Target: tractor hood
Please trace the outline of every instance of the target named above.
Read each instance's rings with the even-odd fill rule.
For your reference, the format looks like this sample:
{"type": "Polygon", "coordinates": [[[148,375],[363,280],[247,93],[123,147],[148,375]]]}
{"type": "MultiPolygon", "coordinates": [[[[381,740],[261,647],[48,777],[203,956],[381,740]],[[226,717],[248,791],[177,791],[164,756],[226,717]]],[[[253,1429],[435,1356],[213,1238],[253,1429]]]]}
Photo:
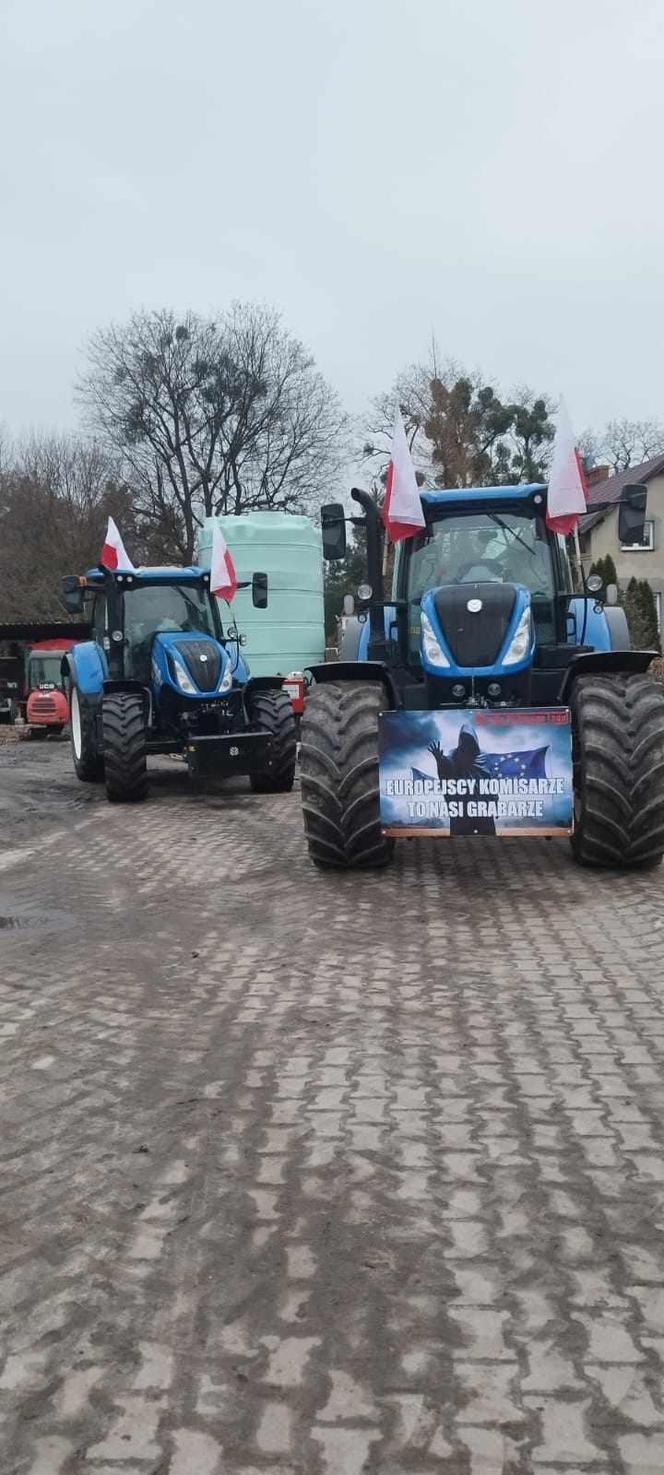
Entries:
{"type": "Polygon", "coordinates": [[[445,585],[427,592],[421,600],[421,657],[423,669],[436,677],[465,677],[477,675],[504,678],[527,668],[532,663],[535,639],[529,591],[522,585],[494,582],[463,582],[445,585]]]}
{"type": "Polygon", "coordinates": [[[182,696],[192,698],[208,698],[226,694],[231,688],[233,680],[233,666],[229,655],[221,644],[203,632],[164,631],[156,634],[152,644],[152,673],[156,688],[168,686],[182,696]]]}

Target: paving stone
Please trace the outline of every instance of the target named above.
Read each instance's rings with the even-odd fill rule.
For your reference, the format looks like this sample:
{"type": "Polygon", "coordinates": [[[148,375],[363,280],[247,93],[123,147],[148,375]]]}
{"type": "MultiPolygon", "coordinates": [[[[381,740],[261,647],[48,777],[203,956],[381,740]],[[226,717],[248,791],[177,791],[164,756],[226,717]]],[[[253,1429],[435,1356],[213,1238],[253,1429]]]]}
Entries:
{"type": "Polygon", "coordinates": [[[322,1468],[325,1475],[360,1475],[366,1470],[371,1446],[380,1437],[377,1430],[372,1431],[363,1429],[319,1428],[314,1427],[312,1431],[313,1440],[322,1446],[322,1468]]]}
{"type": "Polygon", "coordinates": [[[539,1413],[542,1424],[542,1443],[534,1449],[533,1455],[535,1462],[565,1467],[593,1463],[601,1459],[601,1452],[586,1435],[585,1416],[590,1406],[590,1399],[577,1403],[550,1398],[534,1399],[527,1396],[525,1404],[539,1413]]]}
{"type": "Polygon", "coordinates": [[[180,1429],[173,1432],[174,1452],[168,1467],[168,1475],[193,1475],[194,1470],[198,1475],[222,1475],[221,1466],[222,1451],[217,1441],[208,1434],[195,1429],[180,1429]]]}
{"type": "Polygon", "coordinates": [[[259,1449],[266,1455],[274,1454],[278,1455],[288,1454],[291,1448],[291,1411],[284,1405],[275,1402],[271,1402],[266,1404],[262,1412],[256,1436],[256,1443],[259,1449]]]}
{"type": "Polygon", "coordinates": [[[619,1438],[618,1444],[623,1464],[624,1475],[660,1475],[664,1467],[664,1433],[654,1434],[630,1433],[619,1438]]]}

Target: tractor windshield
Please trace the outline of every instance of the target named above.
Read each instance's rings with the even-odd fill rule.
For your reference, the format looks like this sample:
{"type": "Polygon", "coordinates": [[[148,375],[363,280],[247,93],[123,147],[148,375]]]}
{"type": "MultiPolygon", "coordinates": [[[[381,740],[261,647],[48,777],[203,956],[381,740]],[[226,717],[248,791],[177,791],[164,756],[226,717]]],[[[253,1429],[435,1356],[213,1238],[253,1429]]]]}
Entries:
{"type": "Polygon", "coordinates": [[[506,582],[524,585],[534,598],[550,599],[554,593],[553,571],[549,546],[544,529],[539,520],[521,513],[485,511],[448,516],[434,523],[428,532],[414,540],[409,563],[408,598],[418,600],[428,590],[443,584],[465,582],[506,582]]]}
{"type": "Polygon", "coordinates": [[[31,655],[29,660],[28,673],[28,688],[32,690],[48,684],[61,687],[62,683],[61,671],[62,653],[57,654],[31,655]]]}
{"type": "MultiPolygon", "coordinates": [[[[482,582],[514,583],[523,585],[530,591],[540,642],[548,643],[554,639],[554,572],[550,548],[543,520],[523,512],[478,510],[444,516],[413,541],[408,562],[407,597],[416,604],[424,593],[443,584],[482,582]]],[[[419,645],[419,620],[412,609],[409,620],[409,646],[412,659],[416,658],[419,645]]]]}
{"type": "Polygon", "coordinates": [[[190,584],[149,585],[145,584],[126,591],[124,598],[124,612],[125,634],[131,645],[140,644],[159,632],[171,631],[200,632],[215,638],[220,638],[207,588],[190,584]]]}

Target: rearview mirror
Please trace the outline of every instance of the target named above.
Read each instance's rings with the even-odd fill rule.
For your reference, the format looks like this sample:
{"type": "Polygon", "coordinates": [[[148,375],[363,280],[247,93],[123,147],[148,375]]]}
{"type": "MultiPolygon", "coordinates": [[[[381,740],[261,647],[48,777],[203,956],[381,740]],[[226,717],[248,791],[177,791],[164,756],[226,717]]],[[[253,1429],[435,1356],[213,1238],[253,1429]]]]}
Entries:
{"type": "Polygon", "coordinates": [[[261,609],[267,608],[268,602],[268,574],[261,572],[255,572],[252,578],[252,601],[254,608],[261,609]]]}
{"type": "Polygon", "coordinates": [[[631,484],[624,487],[619,508],[619,540],[621,544],[629,546],[638,546],[643,544],[645,540],[645,519],[647,499],[647,486],[643,484],[631,484]]]}
{"type": "Polygon", "coordinates": [[[62,600],[68,612],[75,615],[83,613],[84,605],[84,589],[80,584],[78,576],[65,576],[62,580],[62,600]]]}
{"type": "Polygon", "coordinates": [[[323,556],[326,561],[337,561],[345,557],[346,551],[346,537],[345,510],[343,504],[337,503],[323,505],[321,512],[322,537],[323,545],[323,556]]]}

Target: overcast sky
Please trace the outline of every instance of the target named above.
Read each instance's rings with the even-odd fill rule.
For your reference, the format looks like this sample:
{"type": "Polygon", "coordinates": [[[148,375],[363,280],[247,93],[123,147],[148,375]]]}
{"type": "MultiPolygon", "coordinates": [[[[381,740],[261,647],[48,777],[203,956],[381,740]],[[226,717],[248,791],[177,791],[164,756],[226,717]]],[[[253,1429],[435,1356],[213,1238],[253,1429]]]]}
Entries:
{"type": "Polygon", "coordinates": [[[70,426],[75,420],[72,387],[82,342],[93,327],[144,306],[208,311],[240,296],[276,304],[355,413],[401,368],[425,353],[433,331],[443,353],[482,370],[507,389],[521,382],[566,398],[577,429],[615,415],[664,417],[663,314],[664,6],[657,0],[248,0],[3,0],[0,42],[1,279],[0,420],[13,429],[70,426]]]}

